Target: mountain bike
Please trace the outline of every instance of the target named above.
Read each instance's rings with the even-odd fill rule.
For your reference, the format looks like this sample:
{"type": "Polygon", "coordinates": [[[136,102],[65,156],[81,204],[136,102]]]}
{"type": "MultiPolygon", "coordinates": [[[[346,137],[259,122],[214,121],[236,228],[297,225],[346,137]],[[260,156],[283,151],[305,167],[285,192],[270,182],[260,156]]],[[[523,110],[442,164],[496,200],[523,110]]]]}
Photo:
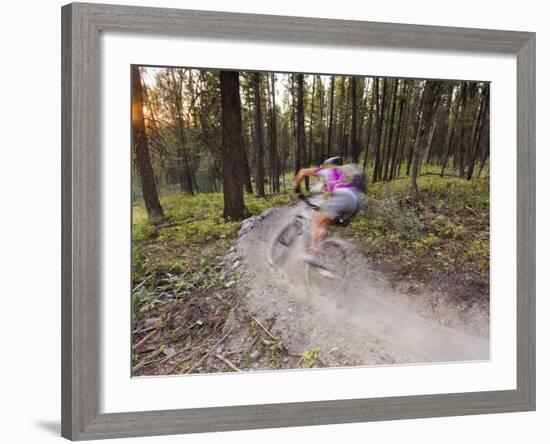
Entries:
{"type": "MultiPolygon", "coordinates": [[[[306,272],[305,277],[307,287],[312,293],[325,298],[335,297],[345,288],[349,262],[349,255],[343,242],[335,237],[326,236],[319,247],[319,254],[315,256],[319,259],[314,263],[306,262],[306,272]]],[[[315,204],[311,199],[302,194],[297,194],[302,202],[298,213],[293,215],[275,234],[268,243],[267,254],[268,263],[275,268],[281,268],[287,261],[291,253],[295,249],[304,254],[310,242],[310,227],[314,212],[320,209],[319,205],[315,204]]],[[[347,221],[338,218],[334,224],[341,225],[346,225],[347,221]]]]}

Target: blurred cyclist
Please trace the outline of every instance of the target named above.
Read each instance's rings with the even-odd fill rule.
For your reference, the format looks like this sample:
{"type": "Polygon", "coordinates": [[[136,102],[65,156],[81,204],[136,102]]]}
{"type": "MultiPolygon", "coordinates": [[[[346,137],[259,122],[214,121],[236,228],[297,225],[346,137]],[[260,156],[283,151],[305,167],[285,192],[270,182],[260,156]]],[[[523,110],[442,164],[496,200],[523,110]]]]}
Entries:
{"type": "Polygon", "coordinates": [[[328,227],[333,223],[346,224],[359,208],[362,202],[365,189],[365,180],[360,168],[353,164],[342,165],[342,157],[336,156],[325,160],[321,168],[309,168],[301,169],[297,174],[293,182],[297,195],[303,196],[299,185],[305,176],[320,176],[324,182],[322,190],[329,194],[330,198],[324,201],[314,215],[312,220],[310,237],[311,241],[307,251],[306,261],[315,263],[319,252],[319,247],[325,236],[328,227]]]}

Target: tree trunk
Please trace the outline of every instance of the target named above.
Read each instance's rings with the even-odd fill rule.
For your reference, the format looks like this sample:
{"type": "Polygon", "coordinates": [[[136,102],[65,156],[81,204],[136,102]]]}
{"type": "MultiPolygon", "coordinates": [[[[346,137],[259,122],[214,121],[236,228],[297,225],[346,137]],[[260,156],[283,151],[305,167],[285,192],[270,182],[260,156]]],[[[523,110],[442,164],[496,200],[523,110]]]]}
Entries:
{"type": "Polygon", "coordinates": [[[411,179],[411,195],[414,200],[418,200],[418,190],[417,179],[421,162],[426,148],[430,144],[433,137],[433,133],[435,128],[435,120],[438,106],[437,87],[435,81],[427,81],[423,95],[423,99],[421,105],[422,112],[421,121],[418,129],[414,152],[411,179]]]}
{"type": "Polygon", "coordinates": [[[253,194],[254,191],[251,179],[251,175],[250,168],[246,151],[243,145],[243,150],[242,159],[243,163],[242,170],[242,180],[245,191],[249,194],[253,194]]]}
{"type": "Polygon", "coordinates": [[[347,144],[346,139],[346,126],[348,114],[349,100],[349,94],[346,94],[346,90],[345,77],[341,77],[340,88],[340,94],[338,118],[338,127],[337,150],[339,156],[345,157],[347,144]]]}
{"type": "MultiPolygon", "coordinates": [[[[398,116],[397,127],[397,131],[395,140],[395,144],[392,150],[391,165],[389,175],[389,179],[393,180],[395,176],[395,171],[398,153],[400,145],[401,133],[403,124],[404,112],[405,99],[400,97],[399,104],[398,116]]],[[[402,94],[406,96],[407,92],[408,84],[405,79],[402,89],[402,94]]]]}
{"type": "Polygon", "coordinates": [[[265,196],[264,179],[265,174],[264,171],[264,144],[263,127],[260,90],[260,74],[256,71],[253,75],[254,102],[255,114],[255,125],[256,145],[255,149],[256,157],[256,187],[257,195],[262,197],[265,196]]]}
{"type": "Polygon", "coordinates": [[[359,159],[359,142],[357,132],[357,79],[355,76],[351,78],[351,84],[352,106],[352,118],[351,141],[351,163],[358,163],[359,159]]]}
{"type": "Polygon", "coordinates": [[[470,81],[468,91],[468,118],[471,114],[472,108],[475,108],[475,115],[473,121],[468,120],[468,126],[465,130],[467,133],[465,137],[464,154],[462,172],[461,177],[466,177],[470,163],[470,160],[473,156],[473,141],[476,130],[476,125],[480,111],[479,106],[479,99],[480,95],[478,91],[477,83],[470,81]]]}
{"type": "Polygon", "coordinates": [[[145,127],[143,111],[143,91],[140,72],[138,66],[132,66],[132,143],[135,153],[137,170],[141,185],[144,202],[149,219],[163,217],[163,211],[159,200],[155,177],[152,166],[145,127]]]}
{"type": "MultiPolygon", "coordinates": [[[[486,162],[489,156],[490,145],[489,140],[490,136],[489,131],[490,133],[489,118],[489,110],[488,107],[486,112],[481,133],[481,137],[483,140],[483,149],[482,151],[480,167],[478,171],[478,177],[480,177],[486,162]]],[[[490,102],[490,89],[487,92],[487,107],[490,102]]],[[[490,88],[490,86],[487,87],[490,88]]]]}
{"type": "Polygon", "coordinates": [[[484,85],[480,97],[480,102],[477,114],[472,133],[471,143],[472,149],[472,153],[469,162],[467,176],[467,180],[471,180],[474,171],[475,163],[479,155],[480,138],[486,111],[486,93],[488,89],[488,85],[484,85]]]}
{"type": "Polygon", "coordinates": [[[437,116],[435,118],[437,123],[431,143],[428,150],[427,159],[427,163],[431,165],[435,164],[435,159],[440,160],[444,154],[444,149],[440,148],[444,145],[446,137],[448,125],[448,117],[450,110],[452,94],[452,83],[444,84],[445,90],[439,93],[439,100],[443,105],[438,110],[437,116]]]}
{"type": "Polygon", "coordinates": [[[379,108],[379,91],[378,89],[379,81],[380,80],[376,79],[376,102],[377,106],[376,121],[377,132],[376,130],[375,153],[375,162],[373,174],[373,183],[379,181],[381,177],[382,164],[381,151],[380,153],[382,138],[382,132],[385,108],[386,98],[387,80],[383,78],[382,98],[382,102],[379,108]]]}
{"type": "MultiPolygon", "coordinates": [[[[411,146],[407,166],[407,175],[410,175],[410,170],[412,166],[414,171],[413,161],[417,156],[416,152],[420,149],[422,130],[422,125],[423,105],[425,98],[426,91],[424,90],[421,97],[417,117],[416,123],[414,140],[411,146]]],[[[412,187],[414,191],[413,195],[417,196],[418,192],[416,180],[418,179],[415,177],[412,178],[412,187]]]]}
{"type": "MultiPolygon", "coordinates": [[[[190,170],[191,170],[185,147],[182,145],[177,149],[178,156],[177,160],[179,181],[180,185],[180,189],[182,192],[186,192],[191,195],[195,194],[194,193],[193,187],[193,178],[190,170]]],[[[183,144],[183,135],[180,138],[180,143],[183,144]]]]}
{"type": "Polygon", "coordinates": [[[304,74],[296,74],[296,120],[297,118],[296,127],[296,146],[295,169],[296,174],[302,166],[301,159],[302,154],[305,153],[305,134],[304,111],[304,74]]]}
{"type": "Polygon", "coordinates": [[[316,166],[320,166],[321,162],[320,153],[320,147],[325,147],[325,140],[324,117],[324,90],[322,82],[320,81],[320,77],[318,77],[319,81],[319,86],[321,90],[320,99],[320,119],[319,119],[321,131],[321,140],[320,144],[316,144],[316,153],[315,157],[316,163],[315,161],[316,166]]]}
{"type": "Polygon", "coordinates": [[[194,182],[193,173],[190,164],[186,144],[185,123],[183,113],[182,93],[185,71],[172,69],[170,71],[172,81],[176,87],[174,100],[175,110],[175,116],[179,141],[178,157],[177,160],[180,189],[192,195],[194,194],[194,182]]]}
{"type": "Polygon", "coordinates": [[[480,177],[486,162],[489,156],[489,147],[487,143],[487,146],[484,148],[482,157],[481,159],[480,168],[479,168],[477,177],[479,178],[480,177]]]}
{"type": "Polygon", "coordinates": [[[443,177],[444,173],[450,153],[452,144],[452,141],[455,129],[455,122],[457,113],[458,101],[452,104],[454,89],[453,85],[449,89],[449,94],[448,98],[449,102],[449,106],[447,120],[447,131],[445,139],[444,152],[444,157],[442,163],[440,176],[443,177]]]}
{"type": "Polygon", "coordinates": [[[367,116],[368,94],[368,80],[364,78],[363,82],[362,89],[359,94],[361,98],[358,110],[358,116],[359,126],[357,130],[357,136],[359,147],[359,151],[358,158],[361,154],[361,146],[363,145],[364,137],[363,138],[364,132],[365,124],[365,119],[367,116]]]}
{"type": "Polygon", "coordinates": [[[368,163],[368,156],[371,137],[372,129],[372,123],[374,115],[376,95],[375,90],[376,83],[374,77],[371,81],[371,91],[372,89],[371,98],[371,105],[369,111],[368,119],[368,123],[366,127],[367,133],[367,138],[365,144],[365,155],[363,161],[363,170],[366,174],[368,163]]]}
{"type": "Polygon", "coordinates": [[[466,144],[465,129],[466,125],[467,103],[467,98],[468,82],[462,82],[461,106],[460,113],[460,137],[458,145],[459,149],[458,158],[454,159],[455,169],[458,167],[458,173],[460,177],[464,177],[464,164],[465,152],[467,148],[466,144]]]}
{"type": "Polygon", "coordinates": [[[300,169],[300,150],[298,149],[297,122],[297,104],[296,81],[296,74],[290,75],[291,91],[292,103],[291,110],[291,131],[292,137],[288,140],[292,140],[292,148],[294,173],[296,174],[296,171],[300,169]]]}
{"type": "Polygon", "coordinates": [[[329,115],[329,119],[328,138],[327,145],[326,158],[330,157],[332,145],[333,127],[333,122],[334,100],[334,91],[335,77],[331,75],[331,89],[329,115]]]}
{"type": "Polygon", "coordinates": [[[276,194],[280,190],[279,183],[279,165],[277,151],[277,126],[276,111],[275,88],[275,77],[274,73],[271,73],[271,143],[272,161],[273,167],[272,171],[273,190],[276,194]]]}
{"type": "MultiPolygon", "coordinates": [[[[306,155],[306,166],[308,169],[311,165],[312,156],[313,148],[313,131],[314,113],[315,91],[315,76],[313,76],[312,92],[311,99],[310,113],[309,130],[309,144],[308,149],[306,155]]],[[[306,190],[309,191],[309,176],[305,176],[305,182],[306,190]]]]}
{"type": "Polygon", "coordinates": [[[241,108],[239,85],[239,73],[235,71],[220,71],[219,75],[220,79],[222,138],[222,165],[223,173],[224,217],[233,220],[244,219],[246,212],[244,201],[242,178],[243,158],[241,108]]]}
{"type": "Polygon", "coordinates": [[[419,132],[421,124],[422,110],[422,105],[424,98],[425,91],[423,89],[419,99],[418,109],[416,115],[416,119],[414,129],[414,138],[410,144],[410,149],[408,153],[407,163],[406,170],[406,176],[410,175],[410,171],[412,164],[414,154],[417,143],[419,132]]]}
{"type": "Polygon", "coordinates": [[[409,86],[410,90],[409,99],[405,105],[405,120],[404,127],[402,131],[401,139],[396,162],[396,169],[394,177],[400,177],[401,173],[401,168],[406,145],[411,143],[411,140],[407,138],[409,134],[409,128],[413,127],[413,132],[415,131],[415,127],[413,125],[413,121],[415,117],[414,107],[419,99],[420,95],[419,89],[415,85],[414,81],[410,81],[409,86]]]}
{"type": "Polygon", "coordinates": [[[399,79],[394,79],[393,82],[392,101],[388,125],[389,127],[389,132],[387,138],[387,146],[385,152],[385,157],[383,179],[385,181],[389,180],[388,179],[390,158],[392,149],[392,141],[394,122],[397,100],[398,87],[399,79]]]}

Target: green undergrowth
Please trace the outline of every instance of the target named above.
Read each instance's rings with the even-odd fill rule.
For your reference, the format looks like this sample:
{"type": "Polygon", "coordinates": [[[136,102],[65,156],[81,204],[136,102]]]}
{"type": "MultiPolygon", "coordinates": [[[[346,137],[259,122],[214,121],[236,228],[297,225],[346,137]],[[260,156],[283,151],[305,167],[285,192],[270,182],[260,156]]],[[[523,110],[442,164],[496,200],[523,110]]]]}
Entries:
{"type": "MultiPolygon", "coordinates": [[[[464,298],[470,298],[474,295],[489,296],[489,178],[484,176],[470,180],[454,177],[443,177],[431,174],[418,177],[419,199],[414,202],[410,197],[410,177],[405,177],[386,183],[368,184],[367,203],[348,227],[342,229],[345,236],[352,239],[374,266],[387,272],[397,280],[408,281],[415,287],[434,286],[444,288],[464,298]]],[[[219,288],[227,278],[220,263],[240,228],[240,222],[225,221],[221,216],[223,212],[223,193],[208,193],[191,196],[179,192],[160,197],[166,218],[158,221],[149,221],[142,203],[138,201],[133,207],[133,281],[135,286],[146,279],[145,288],[152,291],[162,289],[172,292],[188,293],[219,288]]],[[[271,207],[286,206],[294,200],[291,193],[261,198],[245,195],[246,206],[251,215],[257,215],[271,207]]],[[[423,172],[430,172],[429,168],[423,168],[423,172]]]]}
{"type": "Polygon", "coordinates": [[[420,287],[429,285],[446,286],[453,292],[468,299],[475,295],[489,296],[489,177],[476,178],[469,181],[459,178],[427,175],[419,177],[418,182],[420,199],[415,202],[409,197],[410,187],[410,178],[399,179],[392,182],[370,185],[367,194],[367,204],[345,231],[375,265],[394,274],[397,278],[404,278],[420,287]]]}
{"type": "MultiPolygon", "coordinates": [[[[219,287],[225,278],[220,262],[240,228],[240,222],[223,220],[223,193],[205,193],[192,196],[180,192],[160,197],[165,216],[162,220],[149,221],[142,200],[133,204],[132,213],[133,245],[132,252],[132,278],[135,285],[147,279],[145,286],[152,290],[164,285],[166,289],[182,293],[219,287]]],[[[245,204],[250,215],[257,215],[271,207],[288,205],[291,196],[282,194],[261,198],[249,195],[245,195],[245,204]]]]}

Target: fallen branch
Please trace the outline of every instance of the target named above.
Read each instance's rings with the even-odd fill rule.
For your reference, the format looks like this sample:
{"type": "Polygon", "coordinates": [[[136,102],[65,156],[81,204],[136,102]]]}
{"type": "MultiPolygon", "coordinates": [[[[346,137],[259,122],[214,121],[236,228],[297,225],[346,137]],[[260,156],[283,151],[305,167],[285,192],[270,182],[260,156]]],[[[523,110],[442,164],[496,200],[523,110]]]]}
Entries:
{"type": "Polygon", "coordinates": [[[419,178],[421,176],[432,176],[447,177],[451,177],[460,178],[460,176],[455,174],[445,174],[441,175],[440,173],[434,173],[429,172],[425,173],[419,174],[419,178]]]}
{"type": "MultiPolygon", "coordinates": [[[[170,369],[166,374],[170,374],[174,372],[177,368],[191,356],[193,352],[191,352],[191,353],[187,355],[182,359],[177,361],[170,369]]],[[[172,358],[174,357],[173,355],[172,358]]]]}
{"type": "MultiPolygon", "coordinates": [[[[427,176],[449,177],[452,178],[460,178],[460,176],[452,174],[446,174],[442,175],[439,173],[434,173],[428,172],[426,173],[418,174],[418,177],[427,176]]],[[[406,176],[395,177],[394,179],[387,181],[389,182],[397,180],[409,179],[412,177],[408,175],[404,175],[406,176]]]]}
{"type": "MultiPolygon", "coordinates": [[[[172,355],[163,357],[162,358],[152,359],[148,361],[144,360],[137,364],[132,369],[132,373],[144,367],[154,363],[158,363],[160,365],[170,360],[175,358],[185,352],[193,348],[197,348],[190,345],[178,351],[172,355]]],[[[168,373],[169,374],[173,372],[179,365],[189,358],[193,353],[187,355],[182,359],[177,361],[175,365],[172,366],[168,373]]],[[[206,341],[212,336],[214,332],[205,340],[206,341]]],[[[213,328],[217,329],[217,325],[213,328]]],[[[202,346],[203,343],[198,347],[202,346]]]]}
{"type": "Polygon", "coordinates": [[[248,351],[251,348],[249,347],[241,347],[243,348],[236,349],[231,351],[225,352],[225,356],[231,356],[236,354],[240,354],[240,353],[248,351]]]}
{"type": "MultiPolygon", "coordinates": [[[[207,352],[198,362],[189,369],[186,373],[187,374],[197,368],[211,353],[214,349],[226,339],[231,332],[233,328],[230,328],[228,332],[212,347],[207,352]]],[[[201,346],[207,342],[214,334],[218,326],[221,321],[218,321],[211,335],[201,343],[201,346]]],[[[239,305],[240,301],[236,301],[238,302],[232,310],[232,311],[236,310],[239,305]]],[[[185,361],[187,357],[180,361],[180,363],[185,361]]],[[[177,364],[172,371],[176,368],[180,364],[177,364]]]]}
{"type": "Polygon", "coordinates": [[[156,333],[157,329],[155,328],[154,330],[149,333],[132,347],[132,350],[136,350],[146,342],[156,333]]]}
{"type": "Polygon", "coordinates": [[[191,346],[187,346],[189,347],[185,347],[182,349],[169,356],[165,356],[165,357],[159,360],[159,364],[163,364],[163,363],[168,361],[189,350],[193,347],[191,346]]]}
{"type": "Polygon", "coordinates": [[[249,314],[250,317],[255,321],[257,325],[261,327],[267,335],[271,337],[274,341],[278,341],[279,339],[269,332],[266,327],[264,327],[260,321],[253,316],[249,314]]]}
{"type": "Polygon", "coordinates": [[[224,298],[223,296],[216,292],[215,291],[214,295],[219,301],[229,306],[231,305],[231,302],[227,300],[227,299],[231,298],[231,294],[230,292],[229,296],[224,298]]]}
{"type": "Polygon", "coordinates": [[[479,218],[480,217],[478,213],[472,208],[466,205],[465,208],[471,211],[475,216],[479,218]]]}
{"type": "Polygon", "coordinates": [[[198,367],[199,367],[202,362],[209,356],[213,353],[217,346],[221,344],[229,335],[232,331],[231,327],[228,332],[213,346],[203,355],[203,357],[188,370],[187,369],[186,374],[190,373],[198,367]]]}
{"type": "Polygon", "coordinates": [[[135,292],[143,286],[147,281],[151,279],[152,276],[151,275],[147,277],[136,286],[133,290],[133,292],[135,292]]]}
{"type": "MultiPolygon", "coordinates": [[[[167,357],[160,363],[163,363],[169,360],[174,358],[179,355],[188,350],[193,349],[199,348],[209,340],[216,332],[221,320],[216,323],[213,330],[209,336],[201,342],[201,344],[197,346],[190,345],[177,352],[177,353],[169,357],[167,357]]],[[[193,352],[184,357],[183,359],[177,361],[170,369],[167,374],[171,374],[176,368],[184,362],[191,356],[193,352]]]]}
{"type": "Polygon", "coordinates": [[[156,348],[155,350],[150,353],[145,357],[142,358],[140,362],[139,362],[134,366],[132,368],[132,374],[133,374],[138,370],[153,363],[157,362],[161,358],[155,358],[147,360],[147,358],[153,356],[157,356],[158,352],[156,348]]]}
{"type": "Polygon", "coordinates": [[[215,357],[222,361],[232,369],[237,372],[241,372],[241,369],[240,369],[222,355],[220,354],[215,354],[215,357]]]}
{"type": "Polygon", "coordinates": [[[133,375],[139,370],[145,366],[150,364],[151,362],[155,362],[153,361],[149,361],[143,360],[141,361],[133,367],[132,368],[132,373],[133,375]]]}
{"type": "Polygon", "coordinates": [[[182,224],[181,220],[180,222],[172,222],[159,225],[154,225],[155,229],[162,229],[169,228],[182,225],[182,224]]]}
{"type": "Polygon", "coordinates": [[[135,330],[133,333],[134,335],[136,334],[145,333],[145,332],[153,330],[157,328],[158,327],[152,326],[148,326],[150,327],[146,327],[139,330],[135,330]]]}

